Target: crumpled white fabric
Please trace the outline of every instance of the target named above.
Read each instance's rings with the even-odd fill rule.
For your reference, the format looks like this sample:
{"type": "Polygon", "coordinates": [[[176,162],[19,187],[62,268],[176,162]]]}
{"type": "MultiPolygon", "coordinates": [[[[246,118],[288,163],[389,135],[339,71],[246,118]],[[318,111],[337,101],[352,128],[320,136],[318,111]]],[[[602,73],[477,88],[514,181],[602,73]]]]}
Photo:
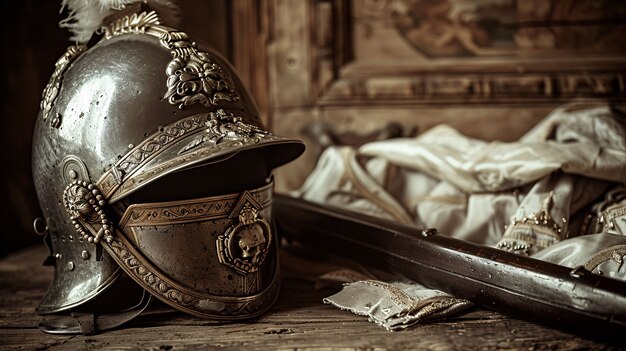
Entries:
{"type": "MultiPolygon", "coordinates": [[[[330,147],[322,154],[315,169],[294,196],[320,203],[337,206],[419,227],[435,227],[441,234],[526,255],[534,255],[562,241],[589,232],[588,208],[602,199],[603,194],[620,184],[626,184],[626,122],[607,106],[584,108],[569,106],[554,111],[518,141],[510,143],[481,141],[464,136],[448,126],[438,126],[415,138],[400,138],[366,144],[358,149],[347,147],[330,147]]],[[[385,319],[386,314],[368,313],[363,301],[372,306],[381,299],[384,289],[372,290],[371,284],[352,283],[345,286],[342,292],[325,300],[330,303],[366,316],[391,330],[415,323],[423,316],[405,310],[385,319]],[[409,315],[417,316],[411,319],[401,319],[409,315]]],[[[619,205],[601,218],[617,217],[626,206],[619,205]]],[[[457,309],[435,314],[441,318],[457,309]]],[[[611,221],[619,228],[623,217],[611,221]]],[[[427,301],[416,294],[417,301],[427,301]]]]}
{"type": "Polygon", "coordinates": [[[399,282],[388,283],[374,280],[366,280],[347,284],[340,292],[324,299],[324,302],[359,315],[367,316],[369,320],[392,331],[408,328],[419,322],[438,319],[470,307],[472,303],[466,300],[455,298],[439,290],[429,289],[422,285],[415,283],[410,284],[399,282]]]}
{"type": "Polygon", "coordinates": [[[626,182],[626,165],[624,161],[626,146],[624,121],[620,121],[607,105],[588,109],[562,108],[556,110],[521,138],[519,142],[508,143],[500,142],[486,142],[466,137],[450,127],[443,125],[434,128],[415,138],[401,138],[369,143],[359,149],[359,155],[378,157],[398,165],[424,173],[436,179],[445,181],[468,193],[502,191],[525,185],[538,180],[558,170],[566,173],[622,183],[626,182]]]}
{"type": "Polygon", "coordinates": [[[626,236],[607,233],[600,233],[596,234],[585,235],[560,242],[540,252],[532,257],[534,258],[572,268],[583,266],[587,271],[620,280],[626,281],[626,266],[623,261],[626,261],[626,236]]]}

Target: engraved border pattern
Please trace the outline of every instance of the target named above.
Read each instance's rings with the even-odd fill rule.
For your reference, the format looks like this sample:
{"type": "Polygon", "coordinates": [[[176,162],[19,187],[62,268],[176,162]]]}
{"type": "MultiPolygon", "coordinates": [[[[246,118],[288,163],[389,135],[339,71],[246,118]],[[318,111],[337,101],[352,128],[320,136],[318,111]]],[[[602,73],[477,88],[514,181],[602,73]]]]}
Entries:
{"type": "MultiPolygon", "coordinates": [[[[175,224],[197,221],[200,219],[205,220],[224,218],[228,217],[236,206],[240,193],[214,197],[209,197],[191,200],[144,204],[134,204],[128,207],[120,222],[120,228],[136,226],[149,226],[175,224]]],[[[270,205],[273,191],[273,182],[265,186],[253,191],[248,192],[264,208],[270,205]]]]}
{"type": "Polygon", "coordinates": [[[111,244],[104,244],[105,248],[127,273],[154,296],[180,310],[200,317],[230,320],[250,318],[261,314],[271,307],[278,294],[278,273],[276,272],[272,281],[266,289],[258,294],[244,297],[231,297],[200,294],[189,290],[158,274],[156,270],[147,263],[142,261],[140,256],[121,238],[122,234],[117,232],[111,244]]]}
{"type": "Polygon", "coordinates": [[[195,160],[202,159],[212,155],[225,155],[234,150],[242,150],[246,147],[280,142],[286,139],[261,130],[257,127],[241,121],[242,117],[220,111],[196,115],[180,120],[172,125],[160,128],[160,130],[124,155],[113,167],[100,178],[98,185],[107,199],[114,197],[119,198],[128,193],[143,183],[153,180],[166,171],[195,160]],[[204,131],[199,140],[192,141],[195,145],[189,147],[182,155],[137,174],[137,169],[167,149],[167,145],[174,144],[177,140],[204,131]],[[229,131],[229,136],[225,137],[213,127],[233,125],[237,127],[229,131]]]}
{"type": "Polygon", "coordinates": [[[129,173],[136,168],[153,155],[173,141],[185,135],[204,127],[205,115],[196,115],[181,120],[170,126],[160,128],[156,135],[145,140],[136,148],[131,152],[126,154],[118,163],[115,168],[125,173],[129,173]]]}

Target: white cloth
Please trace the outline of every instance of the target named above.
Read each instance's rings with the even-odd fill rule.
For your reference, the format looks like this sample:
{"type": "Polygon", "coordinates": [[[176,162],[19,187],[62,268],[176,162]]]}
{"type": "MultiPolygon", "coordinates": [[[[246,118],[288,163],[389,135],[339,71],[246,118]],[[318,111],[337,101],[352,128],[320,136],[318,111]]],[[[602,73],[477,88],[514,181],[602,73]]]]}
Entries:
{"type": "Polygon", "coordinates": [[[441,318],[465,309],[472,305],[469,301],[455,298],[438,290],[430,289],[416,283],[409,284],[400,282],[387,283],[373,280],[364,280],[345,285],[341,291],[334,295],[324,299],[324,302],[359,315],[367,316],[369,320],[392,331],[408,328],[417,323],[441,318]]]}
{"type": "Polygon", "coordinates": [[[587,235],[563,241],[537,253],[533,258],[565,266],[572,268],[582,266],[588,271],[615,279],[626,281],[626,265],[623,264],[626,259],[626,236],[607,233],[593,234],[587,235]]]}
{"type": "Polygon", "coordinates": [[[566,173],[622,183],[626,183],[626,146],[624,121],[618,119],[607,105],[583,110],[561,108],[552,113],[517,142],[510,143],[496,142],[486,142],[466,137],[450,127],[443,125],[434,128],[415,138],[401,138],[369,143],[359,148],[359,155],[381,158],[400,166],[427,174],[432,177],[449,183],[467,193],[503,191],[529,184],[560,170],[566,173]]]}
{"type": "MultiPolygon", "coordinates": [[[[600,200],[608,190],[626,182],[626,127],[624,119],[606,106],[579,109],[576,105],[555,110],[516,143],[486,142],[466,137],[448,126],[438,126],[415,138],[402,138],[368,143],[357,149],[349,147],[330,147],[322,154],[315,169],[295,195],[310,201],[343,207],[367,214],[421,227],[435,227],[441,234],[526,255],[533,255],[565,239],[587,233],[589,226],[586,209],[600,200]]],[[[354,283],[344,288],[348,293],[326,298],[327,302],[360,314],[367,314],[372,320],[392,330],[419,321],[420,315],[401,308],[400,316],[387,320],[379,313],[366,313],[362,299],[369,299],[369,305],[380,299],[381,289],[370,284],[354,283]],[[351,305],[346,297],[351,295],[356,304],[351,305]],[[401,319],[408,315],[419,316],[412,319],[401,319]]],[[[615,234],[626,232],[626,224],[620,222],[626,218],[626,204],[618,205],[599,217],[613,223],[615,234]]],[[[428,299],[413,293],[417,300],[424,302],[428,299]]],[[[605,264],[605,270],[622,268],[605,264]]],[[[440,312],[435,315],[441,317],[447,313],[440,312]]],[[[451,307],[449,313],[459,310],[451,307]]]]}

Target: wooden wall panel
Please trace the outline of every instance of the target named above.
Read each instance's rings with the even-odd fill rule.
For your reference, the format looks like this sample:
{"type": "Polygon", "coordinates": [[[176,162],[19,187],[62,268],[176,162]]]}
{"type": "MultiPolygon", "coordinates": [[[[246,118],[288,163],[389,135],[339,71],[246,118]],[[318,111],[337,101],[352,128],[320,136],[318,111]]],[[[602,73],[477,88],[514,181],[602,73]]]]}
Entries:
{"type": "Polygon", "coordinates": [[[310,9],[311,2],[307,1],[278,0],[273,3],[273,17],[270,21],[271,30],[273,34],[272,41],[268,43],[268,59],[270,102],[275,112],[276,111],[292,107],[307,106],[313,102],[315,95],[312,82],[315,70],[312,66],[314,43],[313,37],[315,33],[311,28],[314,15],[310,9]]]}
{"type": "MultiPolygon", "coordinates": [[[[303,129],[313,121],[325,121],[339,130],[354,133],[366,133],[389,122],[398,122],[407,129],[423,131],[436,124],[447,122],[466,134],[489,140],[515,140],[555,107],[574,100],[625,102],[626,96],[626,4],[615,0],[579,1],[488,0],[479,2],[443,0],[316,0],[298,1],[268,0],[266,8],[271,34],[267,43],[268,83],[272,126],[275,133],[305,138],[303,129]]],[[[314,151],[280,171],[278,190],[297,188],[314,164],[314,151]]]]}

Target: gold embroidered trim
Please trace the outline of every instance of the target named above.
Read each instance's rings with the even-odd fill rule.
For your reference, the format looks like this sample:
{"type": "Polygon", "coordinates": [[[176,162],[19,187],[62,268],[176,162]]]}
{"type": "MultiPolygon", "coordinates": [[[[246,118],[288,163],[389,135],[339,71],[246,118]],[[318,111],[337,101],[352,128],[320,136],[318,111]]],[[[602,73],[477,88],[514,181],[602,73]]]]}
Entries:
{"type": "Polygon", "coordinates": [[[372,280],[361,281],[365,284],[383,289],[389,292],[391,300],[400,307],[404,307],[405,312],[400,315],[410,315],[418,318],[429,317],[434,317],[438,314],[445,313],[449,309],[456,306],[459,308],[465,307],[471,303],[467,300],[444,296],[436,296],[420,300],[416,300],[403,290],[394,285],[380,281],[372,280]]]}
{"type": "Polygon", "coordinates": [[[584,265],[585,269],[589,271],[592,271],[597,268],[600,264],[610,260],[616,261],[620,268],[624,261],[624,256],[626,256],[626,245],[616,245],[603,250],[599,252],[589,259],[584,265]]]}
{"type": "MultiPolygon", "coordinates": [[[[505,226],[505,232],[501,240],[497,245],[498,248],[515,253],[528,255],[530,249],[534,246],[540,249],[545,248],[558,242],[562,239],[563,231],[562,227],[552,218],[550,212],[554,204],[554,193],[552,190],[543,202],[541,210],[536,213],[532,213],[519,220],[513,220],[509,225],[505,226]]],[[[564,217],[561,222],[565,225],[568,221],[564,217]]]]}

